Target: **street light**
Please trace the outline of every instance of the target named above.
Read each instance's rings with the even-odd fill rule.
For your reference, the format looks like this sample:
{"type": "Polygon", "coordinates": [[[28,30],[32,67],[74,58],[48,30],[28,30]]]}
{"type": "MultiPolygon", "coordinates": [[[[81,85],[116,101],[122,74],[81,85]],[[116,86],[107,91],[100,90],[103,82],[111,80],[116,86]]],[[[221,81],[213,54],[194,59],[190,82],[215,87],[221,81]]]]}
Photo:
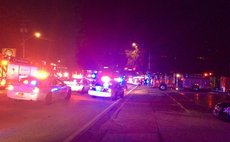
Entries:
{"type": "Polygon", "coordinates": [[[41,37],[41,33],[39,32],[35,32],[34,35],[36,38],[40,38],[41,37]]]}
{"type": "Polygon", "coordinates": [[[25,51],[26,43],[25,45],[26,41],[27,41],[32,38],[35,37],[36,38],[40,38],[41,37],[41,33],[40,32],[36,32],[33,34],[34,35],[25,39],[24,37],[22,43],[22,49],[23,55],[22,55],[24,59],[25,57],[25,51]]]}
{"type": "Polygon", "coordinates": [[[132,45],[134,48],[135,46],[136,48],[137,44],[133,42],[132,45]]]}

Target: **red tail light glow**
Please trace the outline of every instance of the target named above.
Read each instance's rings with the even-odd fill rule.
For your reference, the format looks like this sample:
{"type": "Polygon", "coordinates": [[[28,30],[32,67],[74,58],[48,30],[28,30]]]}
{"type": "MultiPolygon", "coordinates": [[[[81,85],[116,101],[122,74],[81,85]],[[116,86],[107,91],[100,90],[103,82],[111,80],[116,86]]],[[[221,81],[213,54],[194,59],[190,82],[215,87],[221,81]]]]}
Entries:
{"type": "Polygon", "coordinates": [[[14,90],[14,86],[12,85],[9,85],[7,86],[7,90],[11,91],[9,90],[14,90]]]}
{"type": "Polygon", "coordinates": [[[36,87],[33,89],[33,93],[39,93],[39,89],[40,88],[36,87]]]}
{"type": "Polygon", "coordinates": [[[24,84],[28,84],[30,82],[28,80],[24,80],[23,83],[24,84]]]}

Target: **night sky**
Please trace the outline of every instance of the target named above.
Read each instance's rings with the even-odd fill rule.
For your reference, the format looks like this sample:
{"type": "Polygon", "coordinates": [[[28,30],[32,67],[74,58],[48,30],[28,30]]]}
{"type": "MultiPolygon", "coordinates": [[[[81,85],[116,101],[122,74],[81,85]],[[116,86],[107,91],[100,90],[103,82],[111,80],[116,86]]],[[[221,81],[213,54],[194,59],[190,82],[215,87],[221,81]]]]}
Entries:
{"type": "Polygon", "coordinates": [[[59,59],[68,66],[86,69],[92,69],[100,66],[109,65],[124,67],[127,61],[124,51],[131,48],[132,41],[137,43],[142,52],[142,62],[137,66],[143,71],[147,71],[148,57],[150,54],[151,60],[151,71],[172,72],[170,71],[189,72],[213,71],[219,74],[230,74],[230,59],[229,55],[230,49],[230,1],[212,0],[193,0],[189,1],[181,0],[167,0],[163,1],[147,0],[6,0],[8,1],[1,0],[0,9],[0,48],[16,48],[18,57],[22,55],[21,46],[22,36],[29,37],[36,31],[41,32],[43,36],[41,40],[35,39],[26,40],[27,56],[29,58],[51,61],[55,61],[59,59]],[[21,29],[26,29],[28,32],[22,32],[21,29]]]}

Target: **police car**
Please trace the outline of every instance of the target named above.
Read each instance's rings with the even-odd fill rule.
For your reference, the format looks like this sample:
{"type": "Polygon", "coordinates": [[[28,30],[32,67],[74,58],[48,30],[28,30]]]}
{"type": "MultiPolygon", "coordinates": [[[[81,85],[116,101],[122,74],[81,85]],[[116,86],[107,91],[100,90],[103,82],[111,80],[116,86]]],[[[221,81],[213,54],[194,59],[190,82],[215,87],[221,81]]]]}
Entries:
{"type": "Polygon", "coordinates": [[[94,75],[95,79],[92,81],[89,91],[88,89],[88,93],[90,96],[105,97],[109,97],[113,99],[111,100],[115,100],[119,98],[123,98],[124,96],[124,92],[125,88],[122,84],[122,77],[119,76],[112,73],[105,73],[101,72],[96,75],[94,75]]]}
{"type": "Polygon", "coordinates": [[[62,81],[68,86],[72,88],[70,89],[73,91],[84,93],[88,91],[90,86],[90,81],[85,78],[72,78],[70,79],[62,81]]]}
{"type": "Polygon", "coordinates": [[[40,78],[29,76],[31,77],[27,77],[20,79],[20,81],[10,84],[7,87],[7,96],[12,99],[17,100],[25,100],[29,101],[30,100],[35,101],[39,101],[39,100],[43,101],[47,104],[51,104],[55,99],[62,99],[66,101],[68,101],[71,97],[71,88],[65,84],[65,83],[58,79],[54,77],[49,77],[45,79],[38,79],[40,78]]]}

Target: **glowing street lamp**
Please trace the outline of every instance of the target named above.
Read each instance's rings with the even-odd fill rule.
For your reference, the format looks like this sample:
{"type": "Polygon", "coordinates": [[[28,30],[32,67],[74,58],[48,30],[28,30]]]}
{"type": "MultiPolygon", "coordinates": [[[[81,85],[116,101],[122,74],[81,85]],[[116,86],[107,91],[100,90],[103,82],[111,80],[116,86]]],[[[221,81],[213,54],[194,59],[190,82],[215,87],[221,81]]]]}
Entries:
{"type": "Polygon", "coordinates": [[[132,46],[135,47],[138,45],[136,43],[132,43],[132,46]]]}
{"type": "Polygon", "coordinates": [[[22,54],[23,58],[25,58],[25,51],[26,45],[26,41],[34,37],[36,38],[40,38],[41,37],[41,33],[40,32],[36,32],[33,34],[34,35],[26,39],[23,39],[22,44],[22,48],[23,56],[22,54]]]}
{"type": "Polygon", "coordinates": [[[35,32],[34,35],[36,38],[40,38],[41,37],[41,33],[39,32],[35,32]]]}

